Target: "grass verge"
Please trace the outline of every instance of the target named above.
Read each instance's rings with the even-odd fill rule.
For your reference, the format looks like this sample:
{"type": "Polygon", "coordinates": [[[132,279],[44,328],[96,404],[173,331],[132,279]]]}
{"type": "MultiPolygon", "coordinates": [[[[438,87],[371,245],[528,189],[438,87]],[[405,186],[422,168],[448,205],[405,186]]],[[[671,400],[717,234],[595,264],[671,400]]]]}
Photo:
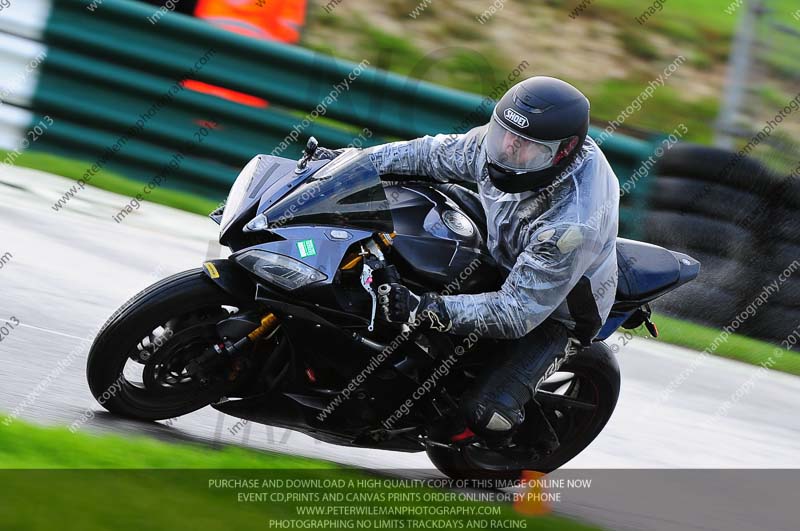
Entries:
{"type": "Polygon", "coordinates": [[[483,529],[506,528],[541,530],[588,531],[597,529],[554,515],[526,519],[514,511],[511,505],[479,503],[463,499],[462,495],[373,476],[368,473],[308,459],[234,448],[217,449],[169,444],[142,438],[74,434],[63,428],[41,428],[18,421],[6,426],[0,421],[0,478],[4,493],[0,498],[1,528],[20,531],[60,529],[77,531],[175,529],[207,530],[322,529],[416,529],[434,520],[450,524],[435,529],[483,529]],[[376,510],[379,514],[309,516],[302,514],[301,507],[363,508],[376,510]],[[258,481],[257,486],[223,485],[222,481],[258,481]],[[491,515],[473,516],[467,513],[469,506],[485,512],[490,508],[491,515]],[[389,516],[380,512],[387,508],[409,513],[389,516]],[[440,514],[419,516],[426,506],[440,514]],[[356,492],[371,499],[347,500],[356,492]],[[320,482],[326,480],[338,482],[324,487],[320,482]],[[301,523],[286,528],[285,521],[301,523]],[[267,493],[266,500],[254,495],[267,493]]]}
{"type": "MultiPolygon", "coordinates": [[[[91,162],[76,160],[52,154],[36,151],[26,151],[20,154],[14,154],[14,165],[38,170],[65,177],[76,181],[83,176],[87,168],[92,166],[91,162]]],[[[203,215],[207,215],[218,207],[219,202],[186,192],[164,188],[160,188],[147,195],[147,199],[151,202],[203,215]]],[[[134,197],[138,194],[142,193],[143,183],[117,173],[106,170],[100,170],[92,179],[91,184],[98,188],[130,197],[134,197]]],[[[0,160],[10,155],[8,151],[0,150],[0,160]]]]}
{"type": "MultiPolygon", "coordinates": [[[[795,352],[781,348],[771,343],[736,334],[732,334],[723,339],[721,335],[721,330],[662,315],[655,315],[652,320],[658,325],[659,337],[655,341],[682,346],[701,352],[709,348],[712,354],[734,360],[754,365],[763,366],[779,371],[800,376],[800,356],[795,352]]],[[[650,338],[649,334],[643,326],[631,332],[637,335],[650,338]]]]}

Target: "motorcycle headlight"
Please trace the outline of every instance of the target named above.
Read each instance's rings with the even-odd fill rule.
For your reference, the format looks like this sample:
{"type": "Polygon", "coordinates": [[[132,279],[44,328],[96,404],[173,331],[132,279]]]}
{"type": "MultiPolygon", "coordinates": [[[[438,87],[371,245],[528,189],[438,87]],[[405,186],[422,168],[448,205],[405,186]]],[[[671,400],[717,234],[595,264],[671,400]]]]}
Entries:
{"type": "Polygon", "coordinates": [[[258,168],[261,157],[256,156],[244,167],[235,181],[229,193],[220,225],[221,227],[221,233],[225,231],[233,220],[246,196],[258,168]]]}
{"type": "Polygon", "coordinates": [[[261,250],[250,250],[234,257],[235,261],[258,276],[287,290],[291,291],[312,283],[327,279],[327,275],[293,258],[286,256],[261,250]]]}

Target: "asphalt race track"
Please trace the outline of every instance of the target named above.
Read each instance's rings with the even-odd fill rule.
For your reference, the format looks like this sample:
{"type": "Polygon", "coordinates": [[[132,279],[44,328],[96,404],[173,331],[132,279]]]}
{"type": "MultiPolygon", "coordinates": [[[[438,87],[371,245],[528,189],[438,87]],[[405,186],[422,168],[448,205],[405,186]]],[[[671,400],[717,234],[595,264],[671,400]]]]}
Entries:
{"type": "MultiPolygon", "coordinates": [[[[0,323],[19,321],[0,344],[0,411],[18,413],[21,419],[43,424],[69,425],[90,409],[98,413],[83,429],[145,434],[165,440],[238,445],[314,457],[367,468],[396,469],[399,473],[426,476],[436,475],[425,455],[344,448],[321,443],[303,435],[279,429],[242,424],[209,408],[179,419],[158,423],[139,423],[103,414],[89,393],[84,376],[86,353],[95,333],[111,313],[136,292],[168,274],[199,266],[206,257],[218,257],[221,252],[216,242],[217,226],[206,218],[148,203],[118,224],[112,218],[130,199],[86,187],[61,211],[50,207],[75,182],[25,169],[5,168],[0,175],[0,256],[5,256],[0,269],[0,323]],[[71,352],[73,360],[38,394],[35,389],[71,352]]],[[[623,391],[615,416],[592,446],[567,466],[579,476],[603,478],[606,472],[594,469],[663,469],[658,471],[616,472],[617,484],[609,477],[604,486],[568,494],[555,510],[616,529],[800,529],[791,511],[799,484],[778,488],[779,484],[800,477],[798,470],[769,478],[764,470],[720,471],[715,469],[800,469],[800,419],[796,405],[800,397],[800,378],[757,368],[645,340],[615,338],[623,374],[623,391]],[[653,502],[655,492],[630,486],[656,477],[662,488],[661,498],[681,495],[680,506],[653,502]],[[766,488],[787,493],[786,501],[773,496],[768,504],[757,502],[759,480],[766,488]],[[675,475],[670,469],[710,469],[675,475]],[[721,415],[715,413],[728,400],[731,406],[721,415]],[[619,485],[620,477],[631,485],[619,485]]]]}

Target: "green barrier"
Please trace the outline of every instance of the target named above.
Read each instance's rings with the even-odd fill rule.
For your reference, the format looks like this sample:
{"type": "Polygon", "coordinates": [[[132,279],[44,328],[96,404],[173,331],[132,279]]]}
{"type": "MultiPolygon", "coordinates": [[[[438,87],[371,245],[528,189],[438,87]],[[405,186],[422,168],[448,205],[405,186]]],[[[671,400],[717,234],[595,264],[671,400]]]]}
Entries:
{"type": "MultiPolygon", "coordinates": [[[[168,186],[194,190],[217,199],[223,197],[239,168],[256,153],[270,153],[277,147],[281,156],[297,157],[307,137],[314,134],[324,146],[341,147],[359,137],[359,145],[367,146],[398,138],[414,138],[425,134],[459,133],[489,120],[492,103],[482,97],[333,58],[298,47],[256,40],[221,30],[202,21],[174,13],[166,13],[155,26],[146,20],[153,8],[128,0],[106,0],[92,12],[86,9],[92,0],[56,0],[43,36],[49,49],[32,106],[37,114],[50,114],[56,123],[37,146],[93,161],[130,129],[158,101],[168,100],[146,120],[110,163],[137,179],[148,180],[189,142],[199,127],[215,124],[202,145],[177,168],[168,186]],[[268,108],[254,108],[183,88],[178,82],[190,78],[263,98],[269,102],[268,108]],[[307,113],[320,114],[304,123],[307,113]],[[358,135],[367,127],[370,135],[358,135]]],[[[602,147],[622,182],[652,153],[652,143],[618,135],[606,139],[602,147]]],[[[646,196],[636,191],[623,198],[622,233],[634,237],[646,196]]],[[[592,127],[590,134],[596,137],[601,132],[592,127]]]]}
{"type": "MultiPolygon", "coordinates": [[[[270,109],[252,108],[216,97],[184,89],[175,78],[170,79],[73,53],[57,49],[50,52],[44,70],[48,80],[36,95],[41,106],[48,106],[48,101],[55,98],[70,99],[75,106],[95,107],[98,115],[103,109],[97,108],[97,101],[107,100],[103,107],[124,115],[125,124],[132,125],[140,114],[147,112],[160,98],[169,97],[169,108],[158,112],[181,109],[200,117],[215,117],[219,119],[226,119],[237,127],[250,130],[256,135],[266,132],[272,133],[269,138],[282,140],[298,122],[297,113],[292,114],[290,110],[270,109]]],[[[359,131],[350,131],[314,122],[302,133],[315,136],[325,145],[347,145],[359,131]]],[[[240,135],[234,143],[234,148],[244,142],[259,143],[258,139],[244,138],[240,135]]],[[[86,120],[92,120],[93,111],[83,113],[86,120]]],[[[262,143],[260,149],[273,148],[262,143]]]]}
{"type": "Polygon", "coordinates": [[[92,14],[85,9],[91,0],[74,1],[56,0],[44,37],[51,46],[85,53],[90,49],[98,57],[119,64],[136,65],[143,70],[172,78],[193,67],[213,49],[212,56],[191,76],[196,79],[262,97],[290,108],[312,110],[331,92],[332,87],[357,72],[356,81],[326,108],[328,117],[369,128],[379,134],[402,137],[418,136],[431,131],[449,131],[461,118],[473,112],[482,99],[468,93],[453,91],[427,83],[373,69],[359,69],[356,64],[338,60],[300,48],[252,39],[214,28],[201,21],[176,14],[166,14],[156,26],[146,21],[151,9],[135,2],[124,0],[107,0],[92,14]]]}
{"type": "MultiPolygon", "coordinates": [[[[195,146],[190,143],[179,150],[167,149],[134,139],[120,142],[121,148],[114,152],[113,146],[119,142],[120,137],[89,127],[60,120],[54,124],[36,145],[37,150],[52,151],[63,154],[74,152],[77,158],[91,162],[102,168],[112,162],[117,168],[121,165],[132,165],[140,170],[135,176],[144,181],[149,181],[163,171],[174,159],[177,167],[165,172],[170,178],[172,184],[179,178],[198,190],[215,191],[226,189],[240,168],[220,164],[214,160],[201,157],[202,145],[195,146]]],[[[91,164],[85,170],[91,171],[91,164]]]]}

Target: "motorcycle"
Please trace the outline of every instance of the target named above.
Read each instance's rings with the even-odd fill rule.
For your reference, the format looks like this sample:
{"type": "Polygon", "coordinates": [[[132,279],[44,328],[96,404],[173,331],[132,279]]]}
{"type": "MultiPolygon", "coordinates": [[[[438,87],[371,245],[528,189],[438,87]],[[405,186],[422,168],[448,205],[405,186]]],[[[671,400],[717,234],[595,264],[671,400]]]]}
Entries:
{"type": "Polygon", "coordinates": [[[202,267],[165,278],[132,298],[109,319],[92,345],[87,366],[88,383],[95,398],[111,413],[153,421],[178,417],[210,405],[221,412],[254,422],[295,430],[336,445],[410,452],[426,451],[436,468],[450,477],[516,478],[524,470],[552,471],[579,454],[601,432],[615,409],[620,389],[620,371],[611,348],[605,341],[616,329],[645,326],[656,335],[648,303],[698,276],[700,264],[689,256],[649,244],[618,239],[619,278],[616,301],[603,329],[589,347],[573,342],[563,363],[543,381],[525,409],[525,422],[502,448],[452,430],[462,396],[481,372],[497,341],[474,334],[467,338],[390,323],[381,318],[379,286],[391,281],[402,282],[415,292],[477,293],[497,290],[503,280],[486,248],[487,228],[478,195],[461,185],[381,178],[365,151],[350,149],[332,159],[315,160],[316,142],[312,137],[299,161],[264,155],[255,156],[241,171],[224,206],[210,215],[221,226],[219,241],[233,251],[229,258],[206,261],[202,267]]]}

